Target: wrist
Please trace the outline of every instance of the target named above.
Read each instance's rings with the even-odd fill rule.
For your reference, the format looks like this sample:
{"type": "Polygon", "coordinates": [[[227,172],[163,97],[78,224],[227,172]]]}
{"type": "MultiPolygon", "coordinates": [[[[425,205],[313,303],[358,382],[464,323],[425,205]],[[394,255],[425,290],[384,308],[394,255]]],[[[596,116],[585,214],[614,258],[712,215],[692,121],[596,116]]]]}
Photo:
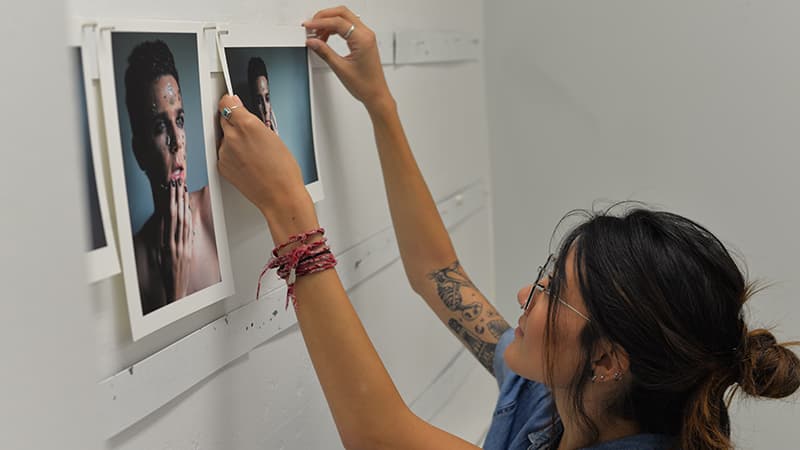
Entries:
{"type": "Polygon", "coordinates": [[[389,91],[387,90],[384,94],[377,96],[369,101],[364,103],[368,113],[373,120],[384,118],[388,115],[395,114],[397,109],[396,102],[389,91]]]}
{"type": "Polygon", "coordinates": [[[278,245],[288,240],[290,236],[305,232],[319,227],[318,220],[312,200],[305,189],[301,193],[287,197],[279,205],[275,205],[269,208],[260,209],[267,222],[272,238],[274,244],[278,245]]]}

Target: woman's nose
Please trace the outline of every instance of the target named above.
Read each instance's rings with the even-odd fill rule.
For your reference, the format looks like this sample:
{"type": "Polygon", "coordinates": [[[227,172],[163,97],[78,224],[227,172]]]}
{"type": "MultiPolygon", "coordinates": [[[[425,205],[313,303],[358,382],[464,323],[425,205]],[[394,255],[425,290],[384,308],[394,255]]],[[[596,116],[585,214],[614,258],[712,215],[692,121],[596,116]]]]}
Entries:
{"type": "Polygon", "coordinates": [[[525,286],[519,290],[517,296],[519,305],[523,307],[528,298],[532,289],[533,289],[533,284],[530,284],[525,286]]]}
{"type": "Polygon", "coordinates": [[[543,276],[539,283],[545,290],[549,288],[550,278],[550,276],[543,276]]]}

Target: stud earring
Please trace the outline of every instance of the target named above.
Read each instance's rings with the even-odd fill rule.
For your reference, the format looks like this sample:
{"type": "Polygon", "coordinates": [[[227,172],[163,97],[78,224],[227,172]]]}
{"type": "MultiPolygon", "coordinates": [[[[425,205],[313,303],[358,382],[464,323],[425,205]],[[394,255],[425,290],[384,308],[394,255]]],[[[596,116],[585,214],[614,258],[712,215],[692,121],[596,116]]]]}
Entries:
{"type": "Polygon", "coordinates": [[[614,381],[618,381],[621,380],[622,376],[621,372],[618,371],[614,373],[613,377],[614,381]]]}
{"type": "Polygon", "coordinates": [[[591,382],[595,383],[594,382],[596,381],[597,377],[597,375],[593,375],[591,378],[591,382]]]}

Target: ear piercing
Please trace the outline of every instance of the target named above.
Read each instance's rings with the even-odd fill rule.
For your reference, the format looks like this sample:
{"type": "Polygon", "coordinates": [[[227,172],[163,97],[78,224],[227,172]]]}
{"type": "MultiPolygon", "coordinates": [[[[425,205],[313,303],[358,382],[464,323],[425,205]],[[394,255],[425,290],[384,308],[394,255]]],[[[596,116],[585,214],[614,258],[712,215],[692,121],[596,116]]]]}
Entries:
{"type": "MultiPolygon", "coordinates": [[[[604,382],[606,378],[606,376],[604,375],[600,375],[599,378],[596,374],[591,377],[591,382],[595,382],[599,380],[600,382],[604,382]]],[[[620,381],[622,377],[622,376],[621,372],[617,371],[616,371],[613,376],[613,380],[616,381],[620,381]]]]}

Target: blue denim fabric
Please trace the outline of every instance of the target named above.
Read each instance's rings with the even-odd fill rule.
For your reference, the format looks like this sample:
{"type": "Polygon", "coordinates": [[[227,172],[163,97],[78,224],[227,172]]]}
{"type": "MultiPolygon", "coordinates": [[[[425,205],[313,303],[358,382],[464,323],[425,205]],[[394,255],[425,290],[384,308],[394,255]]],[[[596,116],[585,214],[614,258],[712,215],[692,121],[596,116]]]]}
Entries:
{"type": "MultiPolygon", "coordinates": [[[[541,450],[550,449],[553,444],[558,442],[563,431],[563,427],[558,416],[555,422],[551,423],[554,406],[550,392],[543,384],[523,378],[513,373],[504,362],[503,353],[514,338],[514,328],[506,331],[501,337],[496,348],[493,367],[500,391],[497,404],[492,421],[483,446],[483,450],[541,450]]],[[[639,434],[603,443],[587,448],[594,450],[666,450],[676,443],[674,437],[655,434],[639,434]]]]}

